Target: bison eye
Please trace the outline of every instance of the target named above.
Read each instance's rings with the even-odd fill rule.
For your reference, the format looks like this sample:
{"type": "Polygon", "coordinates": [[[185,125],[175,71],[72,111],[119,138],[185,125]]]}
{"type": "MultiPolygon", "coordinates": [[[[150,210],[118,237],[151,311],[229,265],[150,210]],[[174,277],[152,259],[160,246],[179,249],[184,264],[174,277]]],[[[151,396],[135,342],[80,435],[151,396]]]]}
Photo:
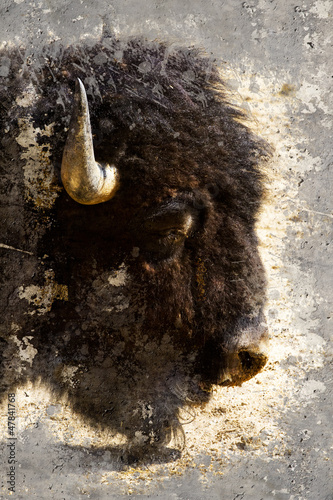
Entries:
{"type": "Polygon", "coordinates": [[[171,241],[175,241],[184,237],[186,237],[186,232],[183,230],[175,228],[165,230],[161,230],[157,235],[161,240],[164,239],[171,241]]]}
{"type": "Polygon", "coordinates": [[[187,234],[186,228],[171,228],[167,229],[163,228],[163,229],[151,231],[152,230],[147,230],[144,236],[144,240],[141,242],[152,258],[156,259],[164,259],[172,257],[183,245],[186,238],[187,234]]]}
{"type": "Polygon", "coordinates": [[[147,259],[151,258],[154,260],[168,259],[180,254],[183,247],[185,240],[192,232],[195,221],[195,216],[183,205],[171,205],[163,208],[149,215],[140,226],[140,230],[137,234],[138,241],[138,245],[147,255],[147,259]]]}
{"type": "Polygon", "coordinates": [[[173,229],[163,230],[156,234],[156,238],[158,239],[158,243],[162,245],[176,245],[182,243],[186,237],[186,232],[185,234],[184,230],[172,228],[173,229]]]}

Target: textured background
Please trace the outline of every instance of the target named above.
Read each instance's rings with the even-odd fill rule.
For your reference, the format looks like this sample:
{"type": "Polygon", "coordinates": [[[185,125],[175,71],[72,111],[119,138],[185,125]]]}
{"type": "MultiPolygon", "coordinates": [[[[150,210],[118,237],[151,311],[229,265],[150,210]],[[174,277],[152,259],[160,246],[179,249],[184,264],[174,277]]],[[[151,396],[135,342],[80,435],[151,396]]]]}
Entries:
{"type": "MultiPolygon", "coordinates": [[[[187,446],[180,461],[121,471],[108,451],[100,452],[78,447],[82,442],[103,444],[107,438],[81,426],[62,402],[52,401],[43,387],[26,387],[17,393],[19,422],[17,498],[106,498],[110,499],[130,495],[134,498],[256,500],[261,499],[328,500],[333,498],[332,459],[333,444],[332,433],[333,377],[329,365],[332,361],[332,195],[332,84],[333,80],[332,25],[333,6],[330,0],[310,0],[303,2],[284,0],[254,0],[247,2],[228,0],[104,1],[2,0],[0,10],[0,44],[24,45],[29,55],[52,39],[66,44],[100,36],[103,27],[123,36],[142,34],[149,39],[167,40],[171,43],[201,46],[220,67],[237,103],[248,110],[253,119],[253,128],[275,147],[275,157],[269,169],[269,192],[258,226],[262,254],[269,278],[267,313],[272,340],[271,361],[264,372],[240,388],[216,390],[209,405],[194,416],[184,415],[187,446]]],[[[3,494],[6,498],[5,476],[7,469],[4,462],[0,467],[3,494]]],[[[6,408],[1,411],[1,435],[6,436],[6,408]]],[[[21,354],[29,359],[29,343],[28,338],[21,354]]],[[[0,61],[0,72],[6,72],[6,61],[0,61]]]]}

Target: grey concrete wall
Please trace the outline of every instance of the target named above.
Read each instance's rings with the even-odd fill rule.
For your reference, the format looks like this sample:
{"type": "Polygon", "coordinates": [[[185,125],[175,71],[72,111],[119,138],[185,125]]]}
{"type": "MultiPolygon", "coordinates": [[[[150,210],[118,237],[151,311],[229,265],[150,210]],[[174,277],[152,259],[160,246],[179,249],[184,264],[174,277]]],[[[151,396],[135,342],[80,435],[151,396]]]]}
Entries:
{"type": "MultiPolygon", "coordinates": [[[[142,34],[147,38],[203,47],[219,66],[233,93],[234,100],[248,111],[253,119],[253,128],[276,148],[273,162],[268,168],[268,192],[257,229],[269,280],[267,312],[271,337],[271,359],[265,370],[254,379],[237,388],[216,388],[208,405],[197,410],[195,415],[184,415],[187,444],[181,458],[168,462],[121,470],[104,447],[110,436],[79,424],[66,402],[54,401],[43,386],[26,386],[18,391],[17,498],[97,498],[119,498],[130,495],[134,498],[257,500],[328,500],[333,498],[332,449],[332,331],[332,128],[332,21],[333,7],[330,0],[310,0],[303,2],[279,0],[225,1],[104,1],[2,0],[0,8],[0,46],[23,45],[27,54],[36,52],[42,44],[56,39],[65,44],[99,37],[104,27],[121,36],[142,34]]],[[[3,499],[8,497],[5,475],[8,471],[6,442],[7,408],[3,407],[1,413],[1,429],[4,461],[0,468],[3,499]]],[[[33,353],[27,336],[26,343],[19,348],[27,360],[33,353]]],[[[1,71],[5,71],[6,61],[2,61],[1,71]]]]}

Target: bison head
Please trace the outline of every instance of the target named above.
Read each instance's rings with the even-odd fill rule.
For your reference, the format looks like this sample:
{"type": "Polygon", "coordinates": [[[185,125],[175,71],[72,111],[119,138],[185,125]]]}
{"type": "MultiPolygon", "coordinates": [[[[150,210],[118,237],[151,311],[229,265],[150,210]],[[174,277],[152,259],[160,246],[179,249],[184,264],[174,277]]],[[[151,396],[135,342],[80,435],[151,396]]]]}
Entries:
{"type": "MultiPolygon", "coordinates": [[[[55,274],[56,280],[68,286],[68,302],[54,301],[51,310],[34,326],[32,340],[38,352],[29,373],[32,378],[43,377],[57,393],[66,393],[77,411],[91,422],[120,431],[128,437],[130,445],[149,449],[169,442],[171,437],[182,432],[178,417],[180,407],[207,402],[212,384],[236,386],[256,375],[267,362],[267,333],[263,312],[265,297],[265,278],[254,227],[262,195],[262,179],[259,163],[270,154],[267,145],[254,136],[242,122],[244,114],[229,104],[218,71],[195,50],[176,49],[172,53],[166,45],[133,40],[125,46],[109,39],[92,47],[71,48],[38,62],[37,97],[29,109],[30,120],[40,129],[53,122],[53,134],[48,138],[53,162],[65,188],[50,211],[47,228],[38,242],[38,252],[55,274]],[[64,375],[70,368],[73,374],[70,384],[64,375]]],[[[20,109],[16,108],[5,116],[14,128],[20,109]]],[[[27,76],[24,72],[15,78],[19,87],[27,76]]]]}

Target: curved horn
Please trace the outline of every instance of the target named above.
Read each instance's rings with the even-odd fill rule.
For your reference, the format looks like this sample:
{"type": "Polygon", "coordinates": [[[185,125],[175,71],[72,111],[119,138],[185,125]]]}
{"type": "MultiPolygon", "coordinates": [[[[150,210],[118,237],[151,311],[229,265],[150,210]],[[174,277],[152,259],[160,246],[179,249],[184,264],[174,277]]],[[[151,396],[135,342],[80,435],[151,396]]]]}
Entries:
{"type": "Polygon", "coordinates": [[[107,201],[113,197],[118,187],[118,173],[115,166],[100,164],[95,161],[87,97],[82,81],[79,78],[76,83],[74,108],[69,127],[69,130],[62,160],[61,171],[61,176],[63,184],[68,194],[78,203],[89,205],[101,203],[107,201]]]}

